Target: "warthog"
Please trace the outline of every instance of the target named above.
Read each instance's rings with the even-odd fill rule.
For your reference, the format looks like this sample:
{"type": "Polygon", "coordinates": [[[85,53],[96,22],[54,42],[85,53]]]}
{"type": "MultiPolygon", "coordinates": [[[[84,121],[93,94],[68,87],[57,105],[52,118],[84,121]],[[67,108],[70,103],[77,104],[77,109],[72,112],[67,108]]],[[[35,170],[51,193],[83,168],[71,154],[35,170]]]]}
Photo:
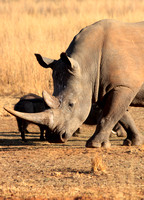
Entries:
{"type": "Polygon", "coordinates": [[[36,57],[40,65],[46,68],[51,68],[53,71],[54,91],[52,96],[44,90],[43,95],[45,101],[50,108],[47,110],[40,113],[28,114],[30,113],[22,113],[8,109],[6,110],[14,115],[38,124],[46,125],[53,131],[49,136],[49,142],[66,142],[83,122],[86,120],[91,108],[92,102],[96,102],[103,111],[98,121],[98,124],[95,132],[86,143],[86,147],[109,147],[110,145],[109,137],[111,133],[112,128],[119,122],[123,127],[127,133],[127,137],[124,142],[124,144],[131,145],[139,145],[144,144],[144,137],[139,132],[135,124],[133,119],[128,111],[128,106],[135,106],[144,107],[144,22],[134,23],[124,23],[113,20],[101,20],[83,29],[75,36],[65,53],[61,53],[59,60],[51,60],[36,53],[36,57]]]}
{"type": "MultiPolygon", "coordinates": [[[[25,95],[22,97],[20,99],[16,104],[14,107],[14,110],[26,113],[32,113],[41,112],[48,108],[48,107],[43,98],[35,94],[30,93],[30,94],[25,95]]],[[[20,131],[21,135],[22,141],[26,141],[25,137],[25,133],[29,133],[28,132],[27,128],[30,123],[29,121],[16,117],[19,131],[20,131]]],[[[47,126],[38,124],[38,125],[40,129],[40,140],[43,141],[44,139],[44,131],[46,131],[46,127],[47,126]]]]}

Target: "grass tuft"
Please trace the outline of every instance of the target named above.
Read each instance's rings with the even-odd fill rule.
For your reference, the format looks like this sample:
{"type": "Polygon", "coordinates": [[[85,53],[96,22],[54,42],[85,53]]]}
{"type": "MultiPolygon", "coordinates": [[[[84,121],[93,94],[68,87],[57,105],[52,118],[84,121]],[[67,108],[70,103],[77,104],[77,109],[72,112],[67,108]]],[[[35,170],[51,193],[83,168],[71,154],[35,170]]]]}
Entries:
{"type": "Polygon", "coordinates": [[[103,162],[102,156],[97,153],[91,160],[91,171],[94,173],[101,172],[106,173],[106,167],[103,162]]]}

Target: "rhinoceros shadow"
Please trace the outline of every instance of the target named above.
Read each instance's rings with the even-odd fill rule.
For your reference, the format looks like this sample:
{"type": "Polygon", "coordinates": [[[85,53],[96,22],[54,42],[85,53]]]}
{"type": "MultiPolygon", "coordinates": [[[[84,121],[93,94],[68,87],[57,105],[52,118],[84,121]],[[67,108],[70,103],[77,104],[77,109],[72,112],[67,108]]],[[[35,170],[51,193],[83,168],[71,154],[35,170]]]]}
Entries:
{"type": "Polygon", "coordinates": [[[30,132],[25,134],[26,138],[26,142],[22,141],[20,133],[15,131],[9,131],[11,132],[5,131],[7,132],[2,131],[1,133],[0,131],[0,150],[16,149],[24,149],[29,147],[29,146],[38,148],[45,147],[45,146],[51,148],[55,147],[55,148],[63,146],[68,147],[72,146],[75,147],[80,147],[85,146],[86,138],[80,137],[72,137],[69,141],[65,143],[61,143],[57,144],[53,143],[52,144],[47,141],[48,140],[41,141],[40,138],[40,132],[30,132]]]}

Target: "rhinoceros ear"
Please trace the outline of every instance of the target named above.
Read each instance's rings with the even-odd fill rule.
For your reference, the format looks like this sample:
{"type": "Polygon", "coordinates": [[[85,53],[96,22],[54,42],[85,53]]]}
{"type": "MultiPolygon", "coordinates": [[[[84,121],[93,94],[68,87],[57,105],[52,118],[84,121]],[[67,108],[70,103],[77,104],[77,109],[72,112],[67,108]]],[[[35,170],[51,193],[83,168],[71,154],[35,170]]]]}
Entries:
{"type": "Polygon", "coordinates": [[[70,67],[71,67],[71,63],[69,58],[66,53],[62,52],[60,55],[61,60],[70,67]]]}
{"type": "Polygon", "coordinates": [[[68,66],[68,70],[73,74],[80,72],[80,68],[78,62],[72,58],[68,57],[66,53],[61,53],[61,55],[60,56],[62,61],[68,66]]]}
{"type": "Polygon", "coordinates": [[[56,61],[56,60],[51,59],[44,57],[43,57],[39,54],[35,54],[37,60],[42,67],[47,68],[52,68],[53,70],[54,65],[56,61]]]}

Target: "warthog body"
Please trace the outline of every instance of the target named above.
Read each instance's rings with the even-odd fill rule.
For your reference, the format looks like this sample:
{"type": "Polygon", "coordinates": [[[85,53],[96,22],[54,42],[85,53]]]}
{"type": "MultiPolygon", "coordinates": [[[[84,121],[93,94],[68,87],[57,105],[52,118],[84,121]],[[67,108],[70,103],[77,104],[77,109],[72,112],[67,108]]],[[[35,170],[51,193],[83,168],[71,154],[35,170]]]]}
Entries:
{"type": "Polygon", "coordinates": [[[36,56],[39,64],[46,68],[50,67],[53,71],[54,91],[53,96],[44,91],[43,96],[50,109],[41,113],[31,114],[21,113],[8,109],[6,110],[12,114],[36,123],[46,125],[53,131],[49,136],[49,142],[66,142],[83,122],[86,120],[91,108],[92,102],[96,102],[102,110],[102,114],[99,118],[97,127],[95,132],[85,145],[88,147],[109,147],[110,145],[109,137],[112,129],[119,122],[123,127],[127,133],[127,137],[123,144],[132,145],[139,145],[144,144],[144,137],[139,132],[128,110],[129,106],[140,106],[144,107],[144,22],[134,23],[123,23],[113,20],[102,20],[83,29],[76,35],[66,51],[66,53],[62,53],[59,60],[54,60],[43,57],[37,53],[36,56]]]}
{"type": "MultiPolygon", "coordinates": [[[[48,107],[43,98],[37,95],[33,94],[30,93],[30,94],[25,95],[22,97],[20,99],[16,104],[14,107],[14,110],[21,112],[28,113],[34,113],[41,112],[48,108],[48,107]]],[[[16,117],[19,131],[20,131],[22,140],[25,141],[26,141],[25,137],[25,133],[29,133],[28,132],[27,128],[30,123],[29,121],[16,117]]],[[[38,124],[38,125],[40,129],[40,140],[44,140],[44,131],[46,130],[46,126],[38,124]]]]}

